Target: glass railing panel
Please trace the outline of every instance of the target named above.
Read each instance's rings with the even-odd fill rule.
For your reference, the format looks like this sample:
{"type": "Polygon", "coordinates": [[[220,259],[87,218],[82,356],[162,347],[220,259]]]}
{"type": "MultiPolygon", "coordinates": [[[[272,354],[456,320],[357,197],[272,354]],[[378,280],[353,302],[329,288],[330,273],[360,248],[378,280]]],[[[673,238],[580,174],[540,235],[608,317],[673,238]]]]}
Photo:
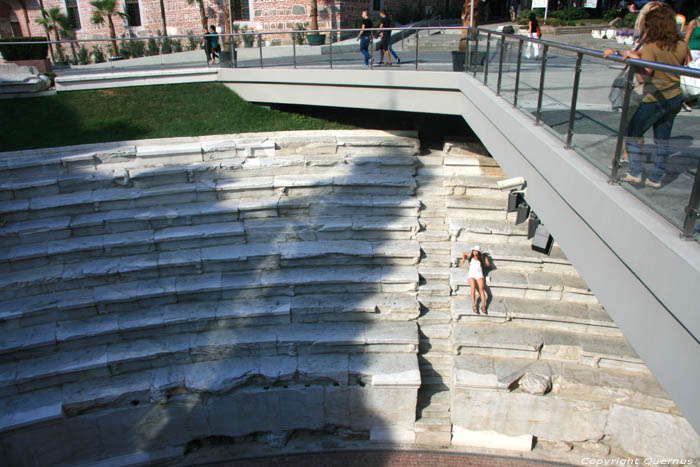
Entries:
{"type": "MultiPolygon", "coordinates": [[[[552,130],[562,141],[566,140],[575,74],[577,55],[554,47],[549,47],[546,59],[546,75],[541,102],[540,121],[543,126],[552,130]]],[[[537,50],[533,46],[531,55],[527,61],[536,63],[541,70],[544,48],[537,50]]],[[[524,54],[527,58],[527,46],[524,54]]]]}
{"type": "MultiPolygon", "coordinates": [[[[508,103],[513,104],[515,99],[515,90],[517,74],[519,40],[511,37],[505,37],[503,44],[503,55],[501,67],[500,88],[500,94],[508,103]]],[[[500,57],[500,40],[499,42],[499,51],[494,65],[497,73],[500,57]]],[[[495,85],[498,86],[498,75],[495,76],[496,81],[495,85]]]]}
{"type": "Polygon", "coordinates": [[[622,67],[615,63],[596,58],[583,56],[576,105],[576,111],[571,142],[571,146],[595,166],[606,174],[610,173],[612,160],[616,149],[621,113],[619,108],[614,109],[608,97],[611,83],[621,71],[622,67]]]}

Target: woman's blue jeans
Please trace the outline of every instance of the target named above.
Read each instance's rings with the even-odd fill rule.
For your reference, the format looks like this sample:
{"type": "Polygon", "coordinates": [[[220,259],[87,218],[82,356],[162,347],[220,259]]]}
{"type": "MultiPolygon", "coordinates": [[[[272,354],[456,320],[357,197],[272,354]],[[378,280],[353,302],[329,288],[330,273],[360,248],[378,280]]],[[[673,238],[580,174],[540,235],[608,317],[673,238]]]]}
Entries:
{"type": "Polygon", "coordinates": [[[681,110],[682,102],[682,95],[671,99],[654,102],[642,102],[628,124],[627,130],[626,147],[629,155],[630,173],[633,177],[641,178],[642,174],[640,139],[646,131],[653,127],[656,150],[656,158],[652,172],[648,175],[648,179],[659,184],[664,176],[669,152],[669,141],[676,114],[681,110]]]}
{"type": "Polygon", "coordinates": [[[368,36],[362,36],[361,38],[360,45],[360,49],[364,56],[364,65],[368,65],[370,60],[372,57],[368,50],[369,45],[370,41],[370,37],[368,36]]]}

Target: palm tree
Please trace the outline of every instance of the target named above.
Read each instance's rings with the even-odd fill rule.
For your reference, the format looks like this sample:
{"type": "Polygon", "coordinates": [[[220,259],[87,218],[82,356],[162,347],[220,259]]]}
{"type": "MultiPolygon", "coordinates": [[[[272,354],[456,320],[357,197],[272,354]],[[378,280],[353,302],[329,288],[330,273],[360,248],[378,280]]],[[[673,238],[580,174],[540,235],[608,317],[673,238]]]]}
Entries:
{"type": "MultiPolygon", "coordinates": [[[[318,26],[318,4],[317,0],[312,0],[311,3],[310,13],[311,21],[310,28],[312,31],[316,31],[319,29],[318,26]]],[[[317,32],[314,34],[318,34],[317,32]]]]}
{"type": "MultiPolygon", "coordinates": [[[[194,4],[195,2],[199,5],[200,16],[202,27],[205,32],[207,31],[208,21],[205,10],[204,4],[204,0],[187,0],[187,4],[190,5],[194,4]]],[[[225,6],[224,10],[227,12],[228,10],[225,6]]],[[[226,23],[228,24],[228,20],[226,23]]]]}
{"type": "Polygon", "coordinates": [[[41,24],[44,28],[46,35],[49,44],[48,44],[51,56],[53,62],[55,62],[55,58],[52,44],[50,43],[51,39],[47,26],[45,22],[47,15],[43,4],[43,0],[39,0],[41,14],[42,18],[38,20],[37,19],[37,23],[41,24]],[[44,22],[41,21],[44,20],[44,22]]]}
{"type": "MultiPolygon", "coordinates": [[[[50,32],[55,32],[57,43],[56,47],[58,55],[58,60],[62,63],[65,59],[60,42],[61,38],[60,33],[62,29],[61,24],[65,21],[67,21],[67,17],[61,13],[59,7],[52,7],[48,11],[41,9],[42,17],[36,20],[38,24],[43,26],[47,34],[47,37],[50,41],[50,32]]],[[[55,60],[52,53],[52,58],[55,60]]]]}
{"type": "Polygon", "coordinates": [[[103,25],[106,17],[108,23],[110,36],[112,40],[113,56],[115,57],[119,56],[118,46],[116,40],[116,34],[112,17],[114,14],[121,16],[126,17],[125,13],[116,11],[117,0],[94,0],[89,3],[95,8],[92,17],[92,22],[97,25],[103,25]]]}
{"type": "MultiPolygon", "coordinates": [[[[61,14],[59,18],[58,25],[59,30],[63,36],[68,39],[74,39],[75,37],[74,26],[71,20],[65,15],[61,14]]],[[[77,55],[74,42],[69,43],[75,65],[78,63],[77,55]]]]}

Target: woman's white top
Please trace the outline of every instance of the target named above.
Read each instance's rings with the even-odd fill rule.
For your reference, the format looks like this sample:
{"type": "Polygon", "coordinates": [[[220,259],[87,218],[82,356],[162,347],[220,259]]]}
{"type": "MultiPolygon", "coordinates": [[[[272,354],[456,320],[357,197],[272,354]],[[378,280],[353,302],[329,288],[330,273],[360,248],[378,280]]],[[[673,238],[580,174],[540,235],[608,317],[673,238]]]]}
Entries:
{"type": "Polygon", "coordinates": [[[481,261],[473,257],[470,261],[469,265],[468,278],[480,279],[484,277],[482,267],[481,261]]]}

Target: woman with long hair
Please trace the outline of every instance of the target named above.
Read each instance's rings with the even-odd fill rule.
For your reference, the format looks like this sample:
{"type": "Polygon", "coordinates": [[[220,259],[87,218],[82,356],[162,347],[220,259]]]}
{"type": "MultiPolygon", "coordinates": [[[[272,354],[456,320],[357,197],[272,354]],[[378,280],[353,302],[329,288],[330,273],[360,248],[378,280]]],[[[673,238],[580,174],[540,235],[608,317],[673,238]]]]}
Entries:
{"type": "MultiPolygon", "coordinates": [[[[681,109],[683,101],[679,75],[645,68],[636,72],[636,79],[644,85],[642,102],[632,117],[628,125],[625,145],[629,154],[630,171],[620,180],[626,182],[641,183],[643,176],[639,140],[648,129],[653,128],[656,147],[656,157],[653,169],[643,184],[648,187],[660,188],[665,174],[666,161],[669,153],[669,140],[675,117],[681,109]]],[[[676,66],[685,66],[690,55],[688,46],[677,31],[674,11],[670,7],[662,6],[648,12],[645,19],[644,29],[643,46],[639,51],[627,51],[622,58],[634,58],[676,66]]]]}
{"type": "MultiPolygon", "coordinates": [[[[535,38],[539,39],[541,36],[541,32],[540,28],[539,23],[535,14],[531,13],[529,17],[528,28],[528,36],[531,38],[535,38]]],[[[535,60],[539,59],[539,55],[541,46],[542,45],[538,43],[528,42],[527,47],[525,53],[525,57],[529,59],[531,56],[531,51],[534,47],[534,58],[535,60]]]]}
{"type": "Polygon", "coordinates": [[[484,269],[491,267],[491,263],[488,257],[481,252],[481,248],[476,244],[469,253],[464,252],[461,261],[461,265],[469,261],[468,281],[471,289],[471,297],[474,313],[479,314],[476,299],[476,290],[478,285],[481,302],[481,309],[483,314],[487,314],[486,304],[487,300],[485,289],[485,278],[484,269]]]}

